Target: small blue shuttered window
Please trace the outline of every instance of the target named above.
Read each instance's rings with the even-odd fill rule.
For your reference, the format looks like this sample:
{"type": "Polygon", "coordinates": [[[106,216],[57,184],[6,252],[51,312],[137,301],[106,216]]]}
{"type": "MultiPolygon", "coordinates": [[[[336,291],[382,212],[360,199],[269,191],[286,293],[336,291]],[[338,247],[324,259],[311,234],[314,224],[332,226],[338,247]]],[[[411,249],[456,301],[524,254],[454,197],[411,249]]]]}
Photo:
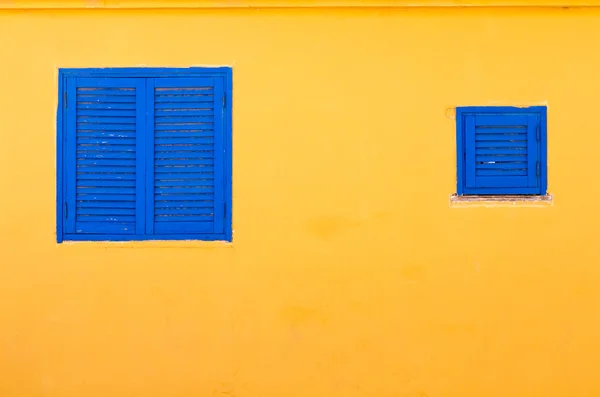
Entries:
{"type": "Polygon", "coordinates": [[[458,195],[546,195],[546,107],[517,108],[511,107],[458,107],[456,117],[457,135],[458,195]]]}
{"type": "Polygon", "coordinates": [[[58,240],[231,240],[231,114],[231,70],[227,68],[194,68],[186,69],[62,69],[59,83],[61,92],[58,114],[58,177],[57,236],[58,240]]]}

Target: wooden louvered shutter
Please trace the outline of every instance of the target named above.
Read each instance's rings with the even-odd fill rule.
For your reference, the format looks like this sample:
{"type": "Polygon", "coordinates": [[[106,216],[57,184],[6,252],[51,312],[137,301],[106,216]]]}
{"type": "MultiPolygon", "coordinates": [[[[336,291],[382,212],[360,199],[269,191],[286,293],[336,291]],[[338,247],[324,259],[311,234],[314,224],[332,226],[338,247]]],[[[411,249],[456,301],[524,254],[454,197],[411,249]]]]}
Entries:
{"type": "Polygon", "coordinates": [[[536,115],[466,115],[465,122],[466,188],[534,188],[539,186],[539,152],[538,119],[536,115]]]}
{"type": "Polygon", "coordinates": [[[147,123],[149,131],[147,146],[146,234],[166,235],[181,234],[224,233],[224,187],[224,90],[222,78],[163,78],[149,79],[147,85],[147,123]]]}
{"type": "Polygon", "coordinates": [[[144,234],[144,125],[145,81],[141,79],[115,78],[68,78],[67,83],[66,140],[66,172],[65,176],[66,192],[66,233],[95,234],[144,234]]]}

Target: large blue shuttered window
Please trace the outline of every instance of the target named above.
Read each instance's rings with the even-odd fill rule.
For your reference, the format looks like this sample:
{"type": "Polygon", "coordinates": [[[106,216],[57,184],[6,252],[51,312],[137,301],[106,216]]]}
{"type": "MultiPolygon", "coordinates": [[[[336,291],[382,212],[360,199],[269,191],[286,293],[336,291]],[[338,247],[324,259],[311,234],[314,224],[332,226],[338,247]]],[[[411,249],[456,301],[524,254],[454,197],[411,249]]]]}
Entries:
{"type": "Polygon", "coordinates": [[[61,240],[231,240],[231,70],[227,68],[158,69],[141,68],[137,69],[73,69],[61,70],[59,82],[58,136],[57,239],[61,240]]]}
{"type": "Polygon", "coordinates": [[[546,195],[547,177],[546,152],[546,107],[517,108],[513,107],[459,107],[456,114],[458,182],[457,191],[459,195],[546,195]]]}

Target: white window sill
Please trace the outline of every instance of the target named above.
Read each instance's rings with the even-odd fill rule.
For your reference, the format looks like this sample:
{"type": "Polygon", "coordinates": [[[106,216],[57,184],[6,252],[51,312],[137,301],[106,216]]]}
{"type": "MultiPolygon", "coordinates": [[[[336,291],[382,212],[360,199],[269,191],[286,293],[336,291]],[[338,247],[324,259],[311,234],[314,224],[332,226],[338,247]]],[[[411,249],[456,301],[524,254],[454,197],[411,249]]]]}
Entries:
{"type": "Polygon", "coordinates": [[[548,194],[541,196],[499,196],[481,196],[475,195],[459,196],[455,194],[450,196],[450,208],[493,207],[549,207],[553,205],[553,196],[548,194]]]}

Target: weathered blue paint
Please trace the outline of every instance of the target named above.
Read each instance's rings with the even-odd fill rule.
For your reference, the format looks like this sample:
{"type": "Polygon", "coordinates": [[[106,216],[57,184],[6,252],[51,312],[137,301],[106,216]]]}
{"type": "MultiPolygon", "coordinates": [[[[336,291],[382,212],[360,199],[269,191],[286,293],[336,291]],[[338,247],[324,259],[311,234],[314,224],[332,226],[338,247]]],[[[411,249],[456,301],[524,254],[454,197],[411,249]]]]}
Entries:
{"type": "Polygon", "coordinates": [[[529,107],[525,108],[509,107],[459,107],[456,112],[457,150],[457,194],[462,195],[546,195],[547,185],[546,143],[547,135],[547,114],[546,107],[529,107]]]}
{"type": "Polygon", "coordinates": [[[167,68],[64,69],[59,71],[59,106],[57,115],[57,241],[69,240],[78,241],[205,240],[232,240],[231,223],[231,111],[232,73],[230,67],[177,69],[167,68]],[[201,145],[193,136],[198,132],[177,134],[182,136],[164,138],[158,146],[160,157],[155,158],[155,136],[159,136],[162,130],[173,130],[172,123],[189,123],[192,120],[212,123],[214,132],[207,138],[215,144],[213,152],[207,146],[188,147],[201,145]],[[215,90],[211,105],[215,111],[192,108],[183,101],[176,103],[158,91],[155,98],[153,87],[171,88],[168,93],[189,94],[178,89],[205,86],[215,90]],[[93,98],[77,102],[77,87],[97,87],[91,94],[99,96],[113,94],[116,87],[135,88],[135,107],[128,93],[119,92],[123,97],[110,96],[117,102],[108,104],[93,98]],[[202,182],[191,182],[199,176],[170,170],[170,165],[212,164],[215,173],[212,181],[202,174],[202,182]],[[109,174],[111,167],[129,167],[135,171],[135,181],[132,176],[115,178],[109,174]],[[187,208],[203,194],[214,198],[212,208],[187,208]],[[75,173],[79,166],[94,167],[87,174],[75,173]],[[154,194],[168,194],[159,202],[155,208],[154,194]],[[161,174],[155,173],[155,167],[163,167],[161,174]],[[179,109],[176,116],[170,113],[173,108],[179,109]],[[91,200],[77,200],[78,195],[91,200]],[[99,207],[97,196],[103,200],[99,207]],[[135,115],[135,133],[132,122],[135,115]]]}

